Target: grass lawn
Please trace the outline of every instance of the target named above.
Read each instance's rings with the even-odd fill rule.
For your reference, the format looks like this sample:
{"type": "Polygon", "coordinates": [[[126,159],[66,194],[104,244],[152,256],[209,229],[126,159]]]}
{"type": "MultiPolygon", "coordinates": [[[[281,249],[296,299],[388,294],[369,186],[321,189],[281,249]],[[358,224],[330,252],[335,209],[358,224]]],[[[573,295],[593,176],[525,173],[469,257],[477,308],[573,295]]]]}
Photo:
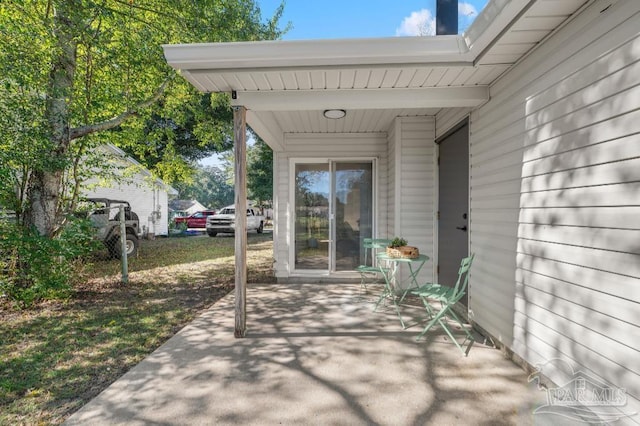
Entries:
{"type": "MultiPolygon", "coordinates": [[[[213,238],[198,236],[141,241],[139,257],[130,261],[129,285],[120,284],[120,263],[98,257],[85,266],[85,277],[72,298],[65,301],[48,302],[24,311],[15,310],[0,300],[0,425],[33,424],[59,424],[159,346],[198,314],[232,290],[234,282],[234,240],[232,235],[213,238]]],[[[248,239],[248,282],[272,282],[272,234],[251,234],[248,239]]]]}

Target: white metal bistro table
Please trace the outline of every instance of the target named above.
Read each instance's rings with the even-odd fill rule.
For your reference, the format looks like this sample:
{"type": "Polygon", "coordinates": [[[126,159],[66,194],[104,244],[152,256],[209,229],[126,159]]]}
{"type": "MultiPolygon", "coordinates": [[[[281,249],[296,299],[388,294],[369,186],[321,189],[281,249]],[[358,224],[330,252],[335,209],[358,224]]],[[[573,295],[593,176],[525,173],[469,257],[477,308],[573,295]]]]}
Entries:
{"type": "Polygon", "coordinates": [[[385,281],[385,285],[381,294],[373,310],[376,311],[381,302],[390,297],[403,328],[406,328],[399,309],[399,304],[403,301],[410,289],[419,287],[417,279],[419,273],[426,262],[429,258],[429,256],[422,254],[415,258],[392,257],[384,253],[379,253],[378,258],[380,269],[385,281]],[[397,274],[402,264],[408,264],[409,276],[399,282],[397,274]],[[400,297],[398,290],[403,290],[400,297]],[[386,267],[382,267],[383,263],[386,267]]]}

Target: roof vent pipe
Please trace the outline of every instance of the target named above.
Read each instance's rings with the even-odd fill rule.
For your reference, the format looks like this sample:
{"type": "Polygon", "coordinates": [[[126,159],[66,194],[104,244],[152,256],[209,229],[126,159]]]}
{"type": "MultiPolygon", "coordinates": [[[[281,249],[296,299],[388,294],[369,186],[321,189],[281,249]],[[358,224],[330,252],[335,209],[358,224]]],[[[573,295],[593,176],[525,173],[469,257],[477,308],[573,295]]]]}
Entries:
{"type": "Polygon", "coordinates": [[[436,35],[456,35],[458,32],[458,0],[437,0],[436,7],[436,35]]]}

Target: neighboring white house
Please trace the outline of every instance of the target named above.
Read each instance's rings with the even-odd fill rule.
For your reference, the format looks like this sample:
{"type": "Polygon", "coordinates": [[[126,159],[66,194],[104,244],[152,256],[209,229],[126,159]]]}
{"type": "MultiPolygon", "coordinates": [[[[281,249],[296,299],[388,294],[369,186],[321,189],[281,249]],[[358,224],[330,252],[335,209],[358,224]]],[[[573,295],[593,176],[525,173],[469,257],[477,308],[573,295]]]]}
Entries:
{"type": "Polygon", "coordinates": [[[187,200],[173,199],[169,201],[169,214],[170,219],[177,216],[188,216],[195,213],[200,211],[208,209],[197,200],[187,200]]]}
{"type": "Polygon", "coordinates": [[[151,173],[135,160],[128,156],[125,152],[111,144],[107,144],[97,148],[103,151],[106,159],[114,162],[121,175],[118,180],[90,179],[84,184],[83,197],[106,198],[128,201],[134,212],[138,214],[140,225],[144,235],[168,236],[168,201],[170,197],[174,197],[178,194],[176,190],[159,179],[152,177],[151,173]]]}
{"type": "MultiPolygon", "coordinates": [[[[167,62],[201,91],[233,93],[232,104],[247,108],[247,123],[274,149],[274,251],[276,276],[282,280],[351,278],[362,238],[403,236],[431,258],[421,278],[450,282],[462,256],[475,252],[467,299],[469,320],[530,366],[559,357],[570,361],[585,374],[626,391],[629,401],[622,411],[640,413],[640,131],[640,2],[633,0],[491,0],[463,36],[164,45],[167,62]],[[311,252],[306,238],[324,241],[311,252]]],[[[640,414],[620,421],[639,424],[640,414]]]]}

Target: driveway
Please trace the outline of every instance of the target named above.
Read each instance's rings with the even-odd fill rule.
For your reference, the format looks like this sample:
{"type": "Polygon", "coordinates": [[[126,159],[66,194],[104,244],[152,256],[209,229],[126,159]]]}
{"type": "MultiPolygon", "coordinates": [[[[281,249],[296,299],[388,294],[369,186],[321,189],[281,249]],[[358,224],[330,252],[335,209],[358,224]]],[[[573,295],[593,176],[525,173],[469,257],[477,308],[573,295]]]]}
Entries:
{"type": "MultiPolygon", "coordinates": [[[[501,352],[480,342],[472,347],[468,357],[463,357],[455,346],[436,330],[429,333],[427,341],[415,342],[414,338],[421,328],[416,326],[403,331],[393,309],[385,308],[373,313],[376,291],[364,294],[358,284],[266,284],[249,286],[247,293],[247,338],[234,339],[234,296],[230,294],[212,307],[71,417],[67,424],[171,425],[175,424],[284,425],[317,424],[327,425],[526,424],[541,423],[531,412],[544,401],[546,394],[528,383],[525,372],[503,356],[501,352]]],[[[416,308],[406,307],[408,316],[420,313],[416,308]]]]}

